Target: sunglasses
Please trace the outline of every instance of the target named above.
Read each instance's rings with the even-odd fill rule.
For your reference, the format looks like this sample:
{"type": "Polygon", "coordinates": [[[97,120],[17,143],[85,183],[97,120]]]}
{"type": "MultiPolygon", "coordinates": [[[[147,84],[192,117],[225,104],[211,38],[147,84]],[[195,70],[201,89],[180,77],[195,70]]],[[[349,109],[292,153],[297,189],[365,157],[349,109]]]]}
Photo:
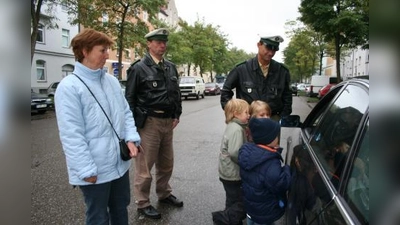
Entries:
{"type": "Polygon", "coordinates": [[[278,46],[270,45],[272,44],[263,43],[266,48],[273,51],[278,51],[279,49],[279,47],[278,46]]]}

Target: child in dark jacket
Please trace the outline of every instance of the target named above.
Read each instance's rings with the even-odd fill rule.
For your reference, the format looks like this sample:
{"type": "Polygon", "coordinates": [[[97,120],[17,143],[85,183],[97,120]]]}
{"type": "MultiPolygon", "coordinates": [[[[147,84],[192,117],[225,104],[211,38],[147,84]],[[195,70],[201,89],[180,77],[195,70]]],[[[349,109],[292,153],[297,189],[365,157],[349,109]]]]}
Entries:
{"type": "Polygon", "coordinates": [[[240,175],[242,179],[242,187],[244,195],[244,203],[247,214],[247,225],[257,224],[264,225],[271,225],[275,221],[282,217],[285,211],[287,198],[286,193],[290,185],[291,176],[289,166],[280,164],[282,159],[281,155],[282,149],[278,145],[278,136],[280,129],[280,124],[268,118],[251,118],[249,124],[250,130],[254,143],[247,142],[240,148],[238,157],[240,169],[240,175]]]}

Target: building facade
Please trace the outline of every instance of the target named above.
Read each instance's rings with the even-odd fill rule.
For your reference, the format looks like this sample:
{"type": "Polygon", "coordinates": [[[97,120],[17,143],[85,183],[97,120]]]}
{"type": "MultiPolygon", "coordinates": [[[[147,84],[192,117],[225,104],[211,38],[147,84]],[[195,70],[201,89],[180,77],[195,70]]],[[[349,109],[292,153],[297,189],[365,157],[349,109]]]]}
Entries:
{"type": "Polygon", "coordinates": [[[343,80],[344,80],[348,79],[352,77],[369,75],[369,49],[363,49],[360,47],[357,48],[349,51],[346,57],[342,60],[341,65],[341,72],[343,80]]]}
{"type": "MultiPolygon", "coordinates": [[[[68,22],[68,18],[67,9],[60,5],[53,5],[52,12],[57,18],[56,22],[59,28],[50,29],[42,22],[40,22],[35,52],[31,66],[31,89],[37,92],[45,93],[48,87],[54,82],[59,82],[64,77],[73,72],[75,60],[72,50],[69,46],[72,37],[79,33],[79,29],[77,25],[72,26],[68,22]]],[[[41,17],[44,18],[50,15],[46,15],[48,7],[49,7],[44,0],[41,12],[41,17]]]]}

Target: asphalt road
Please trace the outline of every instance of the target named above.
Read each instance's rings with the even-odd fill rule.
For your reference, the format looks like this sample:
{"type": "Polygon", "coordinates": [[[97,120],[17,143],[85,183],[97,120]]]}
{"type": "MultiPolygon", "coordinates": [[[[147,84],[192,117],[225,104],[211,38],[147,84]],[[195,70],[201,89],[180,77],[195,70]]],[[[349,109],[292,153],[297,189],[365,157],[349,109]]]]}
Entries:
{"type": "MultiPolygon", "coordinates": [[[[162,214],[162,220],[151,220],[138,215],[135,204],[132,190],[132,200],[129,208],[130,224],[160,224],[164,225],[205,224],[212,224],[211,212],[223,209],[225,198],[223,187],[218,178],[218,156],[221,137],[225,128],[224,115],[219,103],[219,96],[207,96],[203,99],[197,100],[183,100],[183,112],[180,123],[176,129],[174,135],[175,165],[171,183],[173,194],[184,201],[184,208],[174,208],[158,204],[153,184],[151,192],[151,202],[162,214]]],[[[44,115],[31,115],[31,224],[84,224],[85,215],[85,208],[80,190],[69,185],[65,161],[58,135],[58,131],[54,112],[49,111],[44,115]]],[[[303,120],[311,109],[302,97],[293,96],[293,114],[299,114],[303,120]]],[[[132,166],[130,172],[130,178],[132,183],[134,171],[132,166]]]]}

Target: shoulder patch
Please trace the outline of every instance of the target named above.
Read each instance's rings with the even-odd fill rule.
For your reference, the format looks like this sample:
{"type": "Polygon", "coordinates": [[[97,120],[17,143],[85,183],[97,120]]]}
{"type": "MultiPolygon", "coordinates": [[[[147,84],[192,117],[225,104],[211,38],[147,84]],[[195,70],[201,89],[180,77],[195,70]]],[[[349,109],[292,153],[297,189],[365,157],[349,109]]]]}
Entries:
{"type": "Polygon", "coordinates": [[[131,64],[129,68],[127,70],[127,74],[129,74],[133,66],[141,60],[142,59],[139,59],[137,60],[131,64]]]}
{"type": "Polygon", "coordinates": [[[286,69],[287,70],[289,70],[289,68],[287,67],[288,66],[282,63],[280,63],[282,67],[286,69]]]}
{"type": "Polygon", "coordinates": [[[247,60],[240,62],[235,65],[235,67],[239,67],[238,66],[243,64],[247,62],[247,60]]]}

